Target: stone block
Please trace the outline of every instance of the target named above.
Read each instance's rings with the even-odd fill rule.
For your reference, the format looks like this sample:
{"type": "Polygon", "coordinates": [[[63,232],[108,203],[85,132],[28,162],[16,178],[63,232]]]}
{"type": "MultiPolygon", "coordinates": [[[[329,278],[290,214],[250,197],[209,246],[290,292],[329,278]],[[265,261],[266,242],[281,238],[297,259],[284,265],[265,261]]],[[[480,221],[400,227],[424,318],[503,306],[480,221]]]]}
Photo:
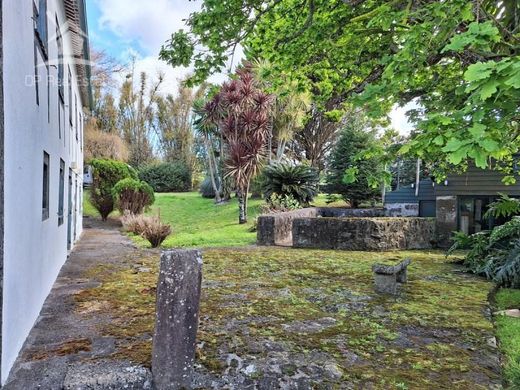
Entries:
{"type": "Polygon", "coordinates": [[[152,370],[154,385],[157,390],[174,389],[191,389],[193,366],[195,358],[196,338],[198,322],[202,274],[202,257],[200,252],[195,250],[173,250],[163,252],[161,259],[159,280],[157,288],[156,321],[153,343],[152,370]]]}

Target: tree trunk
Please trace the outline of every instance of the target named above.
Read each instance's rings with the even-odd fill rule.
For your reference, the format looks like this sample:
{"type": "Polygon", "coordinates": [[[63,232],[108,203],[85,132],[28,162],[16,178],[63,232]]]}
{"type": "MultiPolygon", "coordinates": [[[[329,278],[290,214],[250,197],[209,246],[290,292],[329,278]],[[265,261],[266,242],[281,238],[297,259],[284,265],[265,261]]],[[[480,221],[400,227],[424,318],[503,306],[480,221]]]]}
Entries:
{"type": "Polygon", "coordinates": [[[244,194],[244,192],[241,188],[237,191],[237,195],[239,207],[239,224],[243,224],[247,223],[247,214],[246,210],[247,204],[246,206],[247,200],[247,194],[244,194]]]}
{"type": "Polygon", "coordinates": [[[284,140],[279,143],[279,146],[277,150],[277,161],[279,164],[281,160],[284,155],[284,153],[286,146],[287,142],[284,140]]]}
{"type": "Polygon", "coordinates": [[[212,149],[210,143],[207,138],[205,138],[206,148],[208,153],[208,157],[209,169],[210,177],[215,194],[215,202],[217,203],[221,203],[220,190],[217,185],[215,180],[214,165],[213,157],[214,158],[212,149]]]}

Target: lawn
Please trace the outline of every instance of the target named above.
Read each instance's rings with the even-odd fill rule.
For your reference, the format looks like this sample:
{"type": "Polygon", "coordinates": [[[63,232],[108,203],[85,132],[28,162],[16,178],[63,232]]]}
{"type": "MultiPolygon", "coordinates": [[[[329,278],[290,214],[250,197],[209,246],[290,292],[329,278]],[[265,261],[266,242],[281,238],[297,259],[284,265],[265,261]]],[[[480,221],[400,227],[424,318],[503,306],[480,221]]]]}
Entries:
{"type": "MultiPolygon", "coordinates": [[[[482,279],[461,272],[460,267],[448,262],[441,252],[397,252],[385,253],[250,247],[229,249],[208,249],[204,251],[203,281],[196,369],[201,388],[276,388],[283,383],[287,388],[454,389],[487,389],[501,383],[496,349],[487,344],[495,332],[489,317],[487,297],[493,285],[482,279]],[[409,256],[414,260],[409,269],[409,281],[398,298],[379,295],[373,292],[371,265],[375,262],[395,262],[409,256]]],[[[139,248],[142,253],[138,261],[119,268],[103,266],[93,268],[84,276],[102,282],[99,287],[85,290],[76,297],[81,311],[100,318],[110,314],[111,320],[99,330],[104,336],[116,338],[117,356],[150,366],[152,329],[154,325],[155,299],[159,252],[139,248]],[[139,272],[143,268],[152,272],[139,272]]]]}
{"type": "MultiPolygon", "coordinates": [[[[229,247],[253,245],[256,241],[256,233],[249,231],[260,211],[260,205],[265,202],[259,199],[249,200],[248,214],[249,222],[244,225],[238,225],[238,205],[235,197],[229,202],[217,206],[212,199],[206,199],[196,192],[188,193],[178,193],[156,194],[156,200],[148,214],[160,214],[162,220],[172,226],[173,232],[161,246],[165,248],[186,247],[206,248],[211,247],[229,247]]],[[[94,217],[99,215],[88,200],[88,191],[85,191],[84,204],[84,215],[94,217]]],[[[315,206],[326,206],[326,195],[320,195],[315,202],[315,206]]],[[[133,236],[133,240],[143,246],[148,246],[147,242],[140,237],[133,236]]],[[[113,212],[112,217],[120,216],[118,212],[113,212]]],[[[333,206],[341,206],[343,202],[339,202],[333,206]]]]}
{"type": "MultiPolygon", "coordinates": [[[[497,334],[500,344],[500,348],[505,356],[504,363],[504,375],[512,389],[520,389],[520,319],[499,315],[495,317],[497,326],[497,334]]],[[[499,310],[516,309],[520,308],[520,290],[516,289],[500,289],[496,295],[496,305],[499,310]]]]}

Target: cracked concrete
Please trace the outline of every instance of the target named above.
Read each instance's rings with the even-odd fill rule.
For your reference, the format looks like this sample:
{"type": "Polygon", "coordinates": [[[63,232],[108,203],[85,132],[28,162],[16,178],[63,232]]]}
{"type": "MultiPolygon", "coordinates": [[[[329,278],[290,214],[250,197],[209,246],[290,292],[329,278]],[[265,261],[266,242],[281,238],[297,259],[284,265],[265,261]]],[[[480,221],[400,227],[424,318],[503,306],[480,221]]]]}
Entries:
{"type": "Polygon", "coordinates": [[[100,283],[93,279],[85,279],[84,274],[86,269],[102,264],[118,264],[136,252],[132,242],[119,233],[119,223],[115,221],[102,222],[87,217],[84,221],[85,229],[82,237],[63,267],[17,360],[4,387],[8,390],[17,389],[143,389],[151,388],[151,374],[147,368],[114,357],[116,340],[110,337],[102,337],[97,329],[97,325],[110,319],[78,312],[74,300],[74,295],[86,289],[96,287],[100,283]]]}

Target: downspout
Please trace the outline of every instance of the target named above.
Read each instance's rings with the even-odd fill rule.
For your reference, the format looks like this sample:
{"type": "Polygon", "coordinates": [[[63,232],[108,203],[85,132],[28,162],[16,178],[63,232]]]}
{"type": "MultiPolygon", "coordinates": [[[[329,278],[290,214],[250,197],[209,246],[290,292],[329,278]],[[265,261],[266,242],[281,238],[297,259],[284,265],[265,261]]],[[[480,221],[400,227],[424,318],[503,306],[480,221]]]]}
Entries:
{"type": "Polygon", "coordinates": [[[3,53],[3,1],[0,0],[0,378],[3,376],[1,371],[2,361],[3,318],[2,307],[3,309],[3,297],[4,275],[4,130],[5,132],[4,124],[4,104],[3,53]]]}

